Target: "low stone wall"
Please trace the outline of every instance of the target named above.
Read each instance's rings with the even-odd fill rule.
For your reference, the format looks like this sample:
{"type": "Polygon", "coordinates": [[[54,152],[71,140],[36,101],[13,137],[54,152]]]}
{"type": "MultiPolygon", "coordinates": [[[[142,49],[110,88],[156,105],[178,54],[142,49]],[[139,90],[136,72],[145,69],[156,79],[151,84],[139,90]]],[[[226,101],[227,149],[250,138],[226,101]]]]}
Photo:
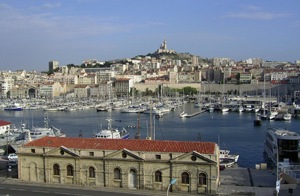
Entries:
{"type": "MultiPolygon", "coordinates": [[[[265,88],[266,95],[269,95],[271,91],[273,96],[276,95],[281,94],[281,95],[293,93],[295,91],[300,91],[300,85],[288,85],[290,84],[282,85],[275,85],[259,83],[260,84],[242,84],[238,85],[234,84],[215,84],[193,83],[181,83],[179,84],[163,84],[164,87],[174,88],[177,89],[181,89],[185,87],[191,87],[201,91],[202,92],[217,92],[222,93],[222,92],[226,93],[230,91],[234,92],[235,90],[238,94],[243,95],[261,95],[264,91],[264,86],[265,88]]],[[[144,84],[138,83],[140,84],[134,84],[134,88],[135,88],[140,91],[145,92],[147,88],[149,90],[154,91],[158,88],[159,84],[144,84]]]]}

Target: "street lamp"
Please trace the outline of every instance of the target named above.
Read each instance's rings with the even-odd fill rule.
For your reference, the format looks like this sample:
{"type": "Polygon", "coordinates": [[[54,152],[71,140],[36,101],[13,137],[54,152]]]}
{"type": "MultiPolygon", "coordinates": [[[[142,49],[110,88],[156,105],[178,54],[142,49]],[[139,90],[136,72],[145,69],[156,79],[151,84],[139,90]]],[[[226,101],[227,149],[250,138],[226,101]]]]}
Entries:
{"type": "Polygon", "coordinates": [[[280,182],[281,180],[279,178],[279,148],[277,145],[276,151],[277,149],[276,158],[276,196],[278,196],[280,188],[280,182]]]}
{"type": "Polygon", "coordinates": [[[176,179],[174,177],[174,180],[173,178],[168,186],[167,192],[167,196],[168,196],[168,193],[171,185],[176,183],[176,179]]]}

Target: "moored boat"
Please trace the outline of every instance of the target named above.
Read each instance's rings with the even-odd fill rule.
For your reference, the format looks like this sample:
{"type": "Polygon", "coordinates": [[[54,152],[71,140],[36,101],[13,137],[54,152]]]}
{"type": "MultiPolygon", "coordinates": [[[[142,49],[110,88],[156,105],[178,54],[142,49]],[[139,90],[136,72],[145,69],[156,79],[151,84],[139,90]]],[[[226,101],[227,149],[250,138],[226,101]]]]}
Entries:
{"type": "Polygon", "coordinates": [[[235,163],[238,162],[239,156],[238,154],[230,154],[230,151],[228,150],[222,150],[221,148],[220,153],[220,157],[219,155],[220,160],[227,159],[235,160],[234,161],[235,163]]]}
{"type": "Polygon", "coordinates": [[[189,115],[187,113],[183,111],[183,112],[180,113],[180,118],[185,118],[189,115]]]}
{"type": "Polygon", "coordinates": [[[288,121],[292,119],[292,114],[288,113],[285,113],[283,116],[283,120],[288,121]]]}
{"type": "Polygon", "coordinates": [[[21,107],[20,104],[14,103],[15,104],[11,104],[4,107],[4,110],[7,111],[22,111],[23,109],[22,105],[21,107]]]}
{"type": "Polygon", "coordinates": [[[66,134],[61,131],[61,130],[53,126],[49,126],[49,121],[48,116],[49,115],[45,114],[44,119],[44,127],[40,127],[34,126],[32,128],[28,129],[29,128],[25,129],[28,131],[27,141],[38,139],[46,136],[59,137],[66,137],[66,134]]]}
{"type": "Polygon", "coordinates": [[[222,159],[220,159],[220,166],[231,167],[236,163],[234,159],[224,158],[222,159]]]}
{"type": "Polygon", "coordinates": [[[111,139],[129,139],[130,135],[124,127],[120,132],[118,129],[114,128],[112,128],[112,124],[111,123],[112,119],[107,119],[108,123],[108,128],[106,129],[102,129],[93,136],[94,138],[111,139]]]}
{"type": "Polygon", "coordinates": [[[225,113],[229,112],[229,108],[227,107],[222,107],[221,111],[223,112],[221,113],[225,113]]]}

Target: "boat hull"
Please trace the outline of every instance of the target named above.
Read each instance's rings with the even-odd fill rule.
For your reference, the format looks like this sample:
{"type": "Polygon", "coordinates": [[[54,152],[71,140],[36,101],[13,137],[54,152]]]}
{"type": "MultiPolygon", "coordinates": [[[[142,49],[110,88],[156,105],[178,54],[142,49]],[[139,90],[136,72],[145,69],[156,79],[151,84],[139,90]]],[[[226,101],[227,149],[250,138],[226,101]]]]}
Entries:
{"type": "Polygon", "coordinates": [[[4,108],[5,111],[22,111],[24,109],[22,108],[4,108]]]}

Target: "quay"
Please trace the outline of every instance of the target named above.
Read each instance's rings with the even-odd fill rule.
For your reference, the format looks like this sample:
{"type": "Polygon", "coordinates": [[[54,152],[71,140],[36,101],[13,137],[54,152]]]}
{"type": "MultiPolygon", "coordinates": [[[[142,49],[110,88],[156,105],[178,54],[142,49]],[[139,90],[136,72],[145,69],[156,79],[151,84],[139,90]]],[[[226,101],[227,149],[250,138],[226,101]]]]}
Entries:
{"type": "Polygon", "coordinates": [[[189,114],[188,114],[184,117],[189,118],[190,118],[198,115],[203,113],[207,111],[208,110],[202,110],[197,112],[196,112],[189,114]]]}
{"type": "MultiPolygon", "coordinates": [[[[227,168],[220,172],[220,185],[218,188],[217,195],[227,196],[232,195],[244,195],[267,196],[276,196],[276,171],[272,170],[264,170],[249,168],[234,167],[232,168],[227,168]]],[[[297,184],[286,184],[283,182],[281,182],[279,196],[300,195],[300,187],[297,186],[297,184]],[[291,189],[293,193],[290,193],[291,189]]]]}

